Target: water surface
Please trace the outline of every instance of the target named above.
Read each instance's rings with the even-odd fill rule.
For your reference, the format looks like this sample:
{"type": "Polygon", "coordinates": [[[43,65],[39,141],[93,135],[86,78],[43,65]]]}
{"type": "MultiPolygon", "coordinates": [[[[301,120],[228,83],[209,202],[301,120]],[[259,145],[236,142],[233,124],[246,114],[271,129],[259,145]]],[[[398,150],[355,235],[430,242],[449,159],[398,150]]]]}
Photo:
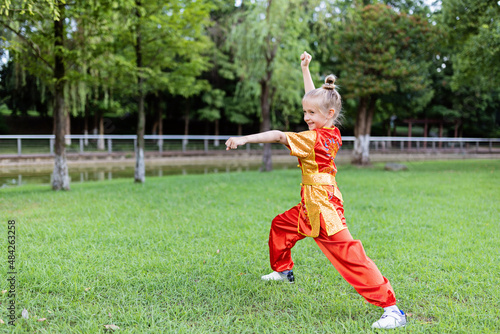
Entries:
{"type": "MultiPolygon", "coordinates": [[[[258,171],[261,166],[261,162],[221,163],[207,162],[209,163],[203,164],[176,166],[161,164],[146,165],[146,177],[158,176],[177,175],[218,173],[253,171],[258,171]]],[[[85,165],[73,166],[69,166],[69,173],[72,183],[92,181],[103,181],[122,178],[134,178],[134,165],[112,165],[100,164],[91,166],[85,165]]],[[[52,166],[48,165],[40,166],[19,167],[15,166],[3,167],[0,170],[0,187],[12,187],[30,184],[51,184],[52,166]]],[[[296,167],[297,161],[292,162],[273,162],[273,169],[287,169],[296,167]]]]}

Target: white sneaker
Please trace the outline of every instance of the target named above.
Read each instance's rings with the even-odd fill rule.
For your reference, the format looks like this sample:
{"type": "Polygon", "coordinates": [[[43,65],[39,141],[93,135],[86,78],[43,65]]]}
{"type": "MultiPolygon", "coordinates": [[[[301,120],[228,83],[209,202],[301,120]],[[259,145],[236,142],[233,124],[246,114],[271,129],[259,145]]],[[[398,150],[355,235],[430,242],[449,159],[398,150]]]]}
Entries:
{"type": "Polygon", "coordinates": [[[399,311],[390,310],[392,311],[385,311],[384,313],[379,320],[372,324],[372,328],[388,329],[392,329],[400,327],[404,327],[406,324],[406,316],[403,311],[399,310],[399,311]]]}
{"type": "Polygon", "coordinates": [[[267,275],[261,276],[261,279],[267,281],[286,281],[290,283],[294,283],[294,278],[293,271],[290,270],[290,271],[286,274],[279,272],[274,271],[271,273],[267,275]]]}

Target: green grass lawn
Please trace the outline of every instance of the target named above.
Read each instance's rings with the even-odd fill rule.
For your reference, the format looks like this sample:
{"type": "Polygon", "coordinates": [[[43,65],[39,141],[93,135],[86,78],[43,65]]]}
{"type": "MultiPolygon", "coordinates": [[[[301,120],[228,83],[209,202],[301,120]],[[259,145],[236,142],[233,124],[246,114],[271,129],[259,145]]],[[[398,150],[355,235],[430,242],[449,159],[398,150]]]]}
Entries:
{"type": "MultiPolygon", "coordinates": [[[[104,333],[108,324],[118,325],[118,333],[366,333],[381,314],[381,309],[367,303],[344,281],[310,238],[298,242],[294,250],[296,284],[281,284],[260,281],[260,275],[270,273],[267,242],[271,219],[299,201],[300,170],[296,169],[262,173],[254,172],[148,178],[144,185],[134,184],[130,179],[74,184],[70,192],[53,192],[46,186],[25,186],[0,190],[2,219],[0,277],[7,277],[7,220],[16,219],[17,321],[16,326],[0,325],[0,333],[104,333]],[[29,319],[21,318],[22,309],[28,310],[29,319]]],[[[354,237],[362,241],[367,253],[393,285],[401,308],[408,314],[409,325],[400,331],[412,333],[498,333],[500,329],[500,161],[464,161],[409,163],[407,172],[386,172],[381,164],[365,169],[341,165],[337,178],[344,197],[347,222],[354,237]]],[[[0,296],[0,319],[7,323],[7,296],[6,292],[0,296]]],[[[8,289],[7,279],[1,279],[0,290],[8,289]]]]}

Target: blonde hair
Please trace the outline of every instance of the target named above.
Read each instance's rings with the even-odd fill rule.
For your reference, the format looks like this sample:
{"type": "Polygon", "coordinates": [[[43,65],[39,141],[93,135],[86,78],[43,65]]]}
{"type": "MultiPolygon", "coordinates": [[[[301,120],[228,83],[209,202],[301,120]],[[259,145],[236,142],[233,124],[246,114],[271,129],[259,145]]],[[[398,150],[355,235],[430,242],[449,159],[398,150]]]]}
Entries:
{"type": "Polygon", "coordinates": [[[334,125],[338,125],[340,119],[342,106],[342,102],[341,97],[336,88],[335,84],[336,76],[330,73],[325,79],[325,83],[319,88],[310,91],[305,94],[303,98],[303,101],[307,100],[310,104],[311,103],[317,107],[319,111],[323,113],[324,115],[328,115],[330,109],[334,109],[334,114],[333,118],[334,122],[334,125]]]}

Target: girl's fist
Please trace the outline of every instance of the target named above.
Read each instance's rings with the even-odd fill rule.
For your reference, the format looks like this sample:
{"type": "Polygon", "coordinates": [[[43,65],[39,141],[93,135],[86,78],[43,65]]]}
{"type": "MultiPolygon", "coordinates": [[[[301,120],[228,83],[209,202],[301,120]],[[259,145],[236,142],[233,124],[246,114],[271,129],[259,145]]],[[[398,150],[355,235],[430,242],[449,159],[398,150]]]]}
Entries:
{"type": "Polygon", "coordinates": [[[301,66],[303,67],[307,67],[309,64],[312,58],[312,56],[306,52],[305,52],[300,56],[301,62],[301,66]]]}

